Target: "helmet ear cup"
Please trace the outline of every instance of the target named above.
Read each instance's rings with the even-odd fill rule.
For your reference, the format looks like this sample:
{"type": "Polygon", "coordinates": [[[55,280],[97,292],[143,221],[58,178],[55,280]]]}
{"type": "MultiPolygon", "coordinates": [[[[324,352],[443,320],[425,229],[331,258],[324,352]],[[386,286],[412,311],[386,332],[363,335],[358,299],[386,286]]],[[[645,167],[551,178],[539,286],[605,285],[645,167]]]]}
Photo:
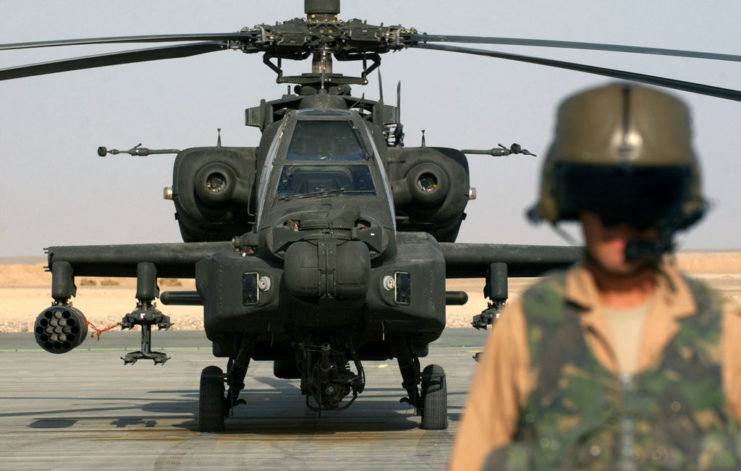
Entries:
{"type": "Polygon", "coordinates": [[[696,163],[692,170],[692,176],[690,192],[690,196],[686,202],[682,205],[682,213],[683,219],[679,229],[685,229],[691,226],[697,222],[702,218],[709,207],[708,202],[701,196],[701,178],[698,165],[696,163]]]}
{"type": "Polygon", "coordinates": [[[682,219],[678,224],[677,229],[682,230],[689,228],[703,218],[710,205],[702,198],[693,198],[685,203],[682,208],[682,219]]]}
{"type": "Polygon", "coordinates": [[[541,178],[541,183],[538,200],[527,212],[528,218],[533,222],[547,221],[553,224],[559,221],[561,217],[561,213],[554,189],[554,171],[555,171],[553,146],[551,146],[546,157],[541,178]]]}

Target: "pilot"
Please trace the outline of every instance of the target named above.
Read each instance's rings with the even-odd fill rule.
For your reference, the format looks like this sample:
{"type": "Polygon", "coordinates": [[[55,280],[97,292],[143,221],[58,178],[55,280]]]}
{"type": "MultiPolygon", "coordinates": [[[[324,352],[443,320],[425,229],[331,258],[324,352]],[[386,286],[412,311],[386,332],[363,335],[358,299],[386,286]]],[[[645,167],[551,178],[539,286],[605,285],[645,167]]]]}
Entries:
{"type": "Polygon", "coordinates": [[[741,312],[701,283],[678,272],[671,259],[673,234],[696,224],[707,208],[701,193],[698,163],[691,142],[690,118],[687,107],[675,97],[650,88],[628,84],[613,84],[576,94],[563,102],[558,111],[555,136],[544,165],[539,200],[528,214],[551,223],[579,221],[586,245],[583,260],[568,270],[547,275],[504,310],[491,331],[474,377],[450,462],[450,470],[501,469],[569,470],[574,469],[741,469],[737,452],[737,425],[741,420],[741,312]]]}

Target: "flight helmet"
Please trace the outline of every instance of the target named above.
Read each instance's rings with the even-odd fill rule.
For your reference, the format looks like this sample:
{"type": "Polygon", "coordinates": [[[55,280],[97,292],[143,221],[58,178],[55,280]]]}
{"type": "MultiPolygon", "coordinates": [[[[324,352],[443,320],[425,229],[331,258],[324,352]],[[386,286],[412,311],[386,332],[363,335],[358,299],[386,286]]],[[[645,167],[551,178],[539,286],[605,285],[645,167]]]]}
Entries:
{"type": "Polygon", "coordinates": [[[544,162],[539,199],[527,214],[533,221],[544,220],[556,225],[559,221],[578,220],[581,211],[593,211],[607,227],[623,223],[640,230],[656,228],[666,240],[661,252],[669,251],[671,235],[678,230],[688,228],[702,217],[707,205],[701,194],[700,169],[691,141],[691,127],[689,111],[683,102],[671,95],[648,87],[625,83],[616,83],[575,94],[564,101],[558,109],[555,136],[544,162]]]}

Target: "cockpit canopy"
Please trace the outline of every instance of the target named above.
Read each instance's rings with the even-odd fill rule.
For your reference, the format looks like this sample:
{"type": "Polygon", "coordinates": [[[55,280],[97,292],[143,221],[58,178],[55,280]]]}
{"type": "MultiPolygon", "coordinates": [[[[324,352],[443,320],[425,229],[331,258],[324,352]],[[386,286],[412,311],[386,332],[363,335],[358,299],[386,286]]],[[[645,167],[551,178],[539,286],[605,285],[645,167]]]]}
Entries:
{"type": "Polygon", "coordinates": [[[366,164],[340,165],[307,165],[287,165],[283,167],[277,189],[277,196],[281,199],[286,199],[322,193],[335,194],[341,193],[372,196],[376,194],[370,170],[366,164]]]}
{"type": "Polygon", "coordinates": [[[372,196],[376,194],[372,176],[367,162],[371,155],[362,139],[356,123],[347,119],[332,119],[308,120],[296,120],[285,157],[286,164],[282,168],[276,192],[279,199],[287,199],[305,197],[321,194],[348,194],[372,196]]]}
{"type": "Polygon", "coordinates": [[[360,161],[369,159],[369,154],[364,145],[357,129],[353,127],[353,122],[349,120],[298,120],[296,124],[286,156],[286,161],[360,161]]]}
{"type": "Polygon", "coordinates": [[[382,157],[377,146],[384,141],[379,130],[368,126],[357,113],[340,110],[310,110],[291,111],[285,116],[270,145],[260,179],[257,229],[270,252],[280,257],[284,246],[274,244],[279,240],[294,240],[298,237],[317,237],[321,232],[315,231],[322,227],[345,231],[360,231],[357,236],[367,233],[374,235],[365,242],[372,246],[372,256],[383,253],[389,241],[386,230],[393,231],[395,224],[393,201],[382,157]],[[307,231],[299,236],[292,231],[307,231]],[[339,214],[349,221],[339,221],[339,214]]]}

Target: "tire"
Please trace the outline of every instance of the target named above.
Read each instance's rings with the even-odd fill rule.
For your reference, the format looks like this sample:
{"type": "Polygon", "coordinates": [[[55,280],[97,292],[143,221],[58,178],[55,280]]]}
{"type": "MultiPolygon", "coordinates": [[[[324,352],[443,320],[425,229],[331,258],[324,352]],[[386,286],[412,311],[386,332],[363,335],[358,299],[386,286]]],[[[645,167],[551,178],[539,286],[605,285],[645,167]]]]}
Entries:
{"type": "Polygon", "coordinates": [[[434,430],[439,430],[446,429],[448,424],[447,409],[447,393],[446,376],[444,370],[441,366],[435,364],[426,366],[422,373],[422,400],[423,404],[421,424],[421,429],[434,430]]]}
{"type": "Polygon", "coordinates": [[[198,426],[200,432],[224,432],[225,391],[223,371],[218,366],[208,366],[202,370],[200,381],[198,426]]]}

